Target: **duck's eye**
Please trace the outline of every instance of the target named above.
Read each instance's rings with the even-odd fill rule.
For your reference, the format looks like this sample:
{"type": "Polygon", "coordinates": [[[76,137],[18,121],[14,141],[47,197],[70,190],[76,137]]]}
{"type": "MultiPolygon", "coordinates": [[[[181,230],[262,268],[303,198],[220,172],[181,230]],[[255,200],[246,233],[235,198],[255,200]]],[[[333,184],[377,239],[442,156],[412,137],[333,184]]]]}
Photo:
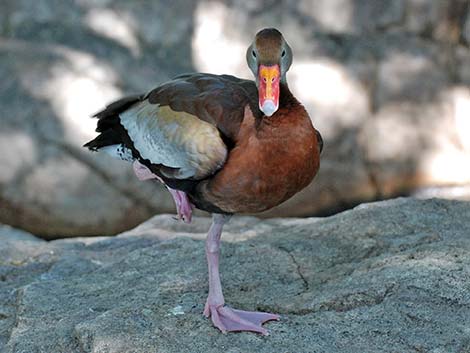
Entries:
{"type": "Polygon", "coordinates": [[[253,49],[252,54],[255,59],[257,56],[255,51],[253,49]]]}
{"type": "Polygon", "coordinates": [[[284,57],[286,55],[286,51],[284,49],[281,54],[281,57],[284,57]]]}

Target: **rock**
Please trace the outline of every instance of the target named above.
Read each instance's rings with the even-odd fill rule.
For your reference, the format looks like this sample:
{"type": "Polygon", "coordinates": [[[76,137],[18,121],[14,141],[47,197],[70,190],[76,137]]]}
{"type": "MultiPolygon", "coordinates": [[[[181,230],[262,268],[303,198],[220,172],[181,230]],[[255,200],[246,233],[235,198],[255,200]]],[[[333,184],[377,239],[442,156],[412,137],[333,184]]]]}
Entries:
{"type": "Polygon", "coordinates": [[[174,212],[173,200],[162,187],[152,182],[140,183],[133,175],[129,165],[82,149],[82,144],[94,136],[95,121],[87,118],[121,95],[146,91],[180,73],[191,71],[230,73],[244,77],[251,77],[245,62],[245,50],[257,28],[273,26],[273,18],[295,51],[295,63],[288,75],[291,89],[306,107],[325,141],[320,171],[314,183],[286,203],[260,216],[302,216],[331,214],[360,202],[411,193],[420,188],[457,187],[467,190],[470,183],[467,117],[470,103],[470,51],[468,47],[468,7],[465,0],[439,1],[408,0],[360,1],[333,0],[271,2],[267,7],[265,1],[139,1],[139,6],[124,0],[72,1],[43,0],[38,2],[5,0],[0,5],[0,103],[2,110],[0,125],[0,221],[47,238],[117,233],[129,229],[155,214],[174,212]]]}
{"type": "Polygon", "coordinates": [[[442,88],[449,85],[449,77],[445,67],[439,63],[441,53],[438,47],[430,45],[422,41],[413,39],[409,40],[404,40],[400,36],[388,38],[385,42],[378,43],[377,47],[382,49],[384,57],[378,66],[377,79],[377,90],[375,93],[375,105],[378,107],[386,106],[394,102],[413,102],[416,106],[420,102],[430,102],[442,88]]]}
{"type": "Polygon", "coordinates": [[[412,33],[423,34],[430,31],[438,25],[439,21],[439,17],[442,12],[442,7],[444,3],[440,2],[417,0],[407,0],[407,7],[406,11],[407,15],[404,20],[406,29],[412,33]]]}
{"type": "Polygon", "coordinates": [[[311,17],[318,24],[320,29],[327,32],[346,33],[360,33],[373,31],[389,27],[397,24],[401,22],[404,15],[404,5],[405,1],[401,0],[396,1],[388,0],[378,2],[371,0],[363,0],[352,2],[345,0],[322,0],[313,2],[305,0],[299,2],[299,10],[311,17]]]}
{"type": "MultiPolygon", "coordinates": [[[[26,1],[3,3],[0,8],[11,15],[3,19],[3,28],[7,29],[9,39],[0,41],[0,78],[3,83],[0,88],[0,102],[4,108],[0,134],[1,162],[0,179],[0,221],[19,227],[45,237],[111,234],[130,228],[157,213],[174,211],[173,201],[164,188],[154,182],[142,183],[135,178],[128,164],[86,151],[80,146],[95,136],[96,121],[89,117],[122,94],[149,90],[152,84],[166,80],[176,72],[187,71],[187,67],[172,60],[172,67],[157,71],[149,69],[154,65],[164,68],[166,60],[156,59],[154,50],[147,49],[136,58],[137,45],[133,38],[141,33],[135,34],[121,16],[126,12],[126,2],[114,12],[108,12],[95,4],[68,4],[51,1],[40,2],[31,7],[26,1]],[[120,29],[121,36],[109,39],[96,22],[120,29]],[[132,75],[126,75],[133,65],[132,75]],[[61,31],[55,30],[55,26],[61,26],[61,31]],[[132,47],[127,52],[125,45],[132,47]]],[[[145,45],[152,47],[160,45],[179,47],[180,42],[162,43],[157,35],[152,40],[146,38],[145,45]]],[[[162,13],[162,4],[156,3],[155,8],[141,9],[145,14],[162,13]]],[[[140,20],[142,24],[154,23],[153,19],[142,13],[140,20]]],[[[179,41],[187,36],[184,31],[178,34],[179,41]]],[[[147,30],[159,30],[146,25],[147,30]]],[[[174,7],[167,11],[177,11],[174,7]]],[[[174,57],[184,57],[175,53],[174,57]]]]}
{"type": "Polygon", "coordinates": [[[246,333],[220,334],[202,314],[203,304],[208,291],[203,239],[209,226],[209,219],[195,217],[193,226],[178,223],[168,216],[157,216],[133,230],[114,237],[64,239],[46,242],[8,227],[0,228],[0,351],[7,353],[24,352],[218,352],[301,352],[324,351],[347,352],[406,352],[410,351],[463,352],[470,350],[468,331],[470,320],[470,238],[470,202],[402,198],[389,201],[366,204],[328,218],[258,220],[254,218],[234,218],[227,226],[223,238],[221,269],[227,302],[241,308],[266,310],[281,313],[282,321],[265,324],[271,334],[267,337],[246,333]]]}
{"type": "Polygon", "coordinates": [[[461,83],[466,86],[470,85],[470,50],[462,46],[460,47],[459,47],[456,53],[456,59],[459,65],[458,66],[459,70],[458,71],[458,78],[461,83]]]}
{"type": "Polygon", "coordinates": [[[463,36],[468,45],[469,43],[470,45],[470,6],[469,9],[467,11],[466,19],[463,31],[463,36]]]}

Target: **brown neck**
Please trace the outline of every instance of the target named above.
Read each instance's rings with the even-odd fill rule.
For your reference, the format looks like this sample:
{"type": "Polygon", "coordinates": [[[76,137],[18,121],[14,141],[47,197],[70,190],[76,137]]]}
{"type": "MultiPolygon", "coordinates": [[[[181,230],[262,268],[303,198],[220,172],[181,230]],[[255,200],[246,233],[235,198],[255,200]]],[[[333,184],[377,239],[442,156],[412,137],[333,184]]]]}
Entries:
{"type": "Polygon", "coordinates": [[[298,105],[299,103],[295,97],[293,95],[289,89],[287,83],[280,82],[280,87],[279,108],[279,109],[283,108],[287,108],[293,105],[298,105]]]}
{"type": "Polygon", "coordinates": [[[299,119],[303,120],[305,116],[309,116],[302,105],[293,95],[290,91],[286,83],[281,83],[280,89],[279,108],[272,116],[268,117],[264,116],[257,120],[256,128],[259,130],[268,126],[274,127],[278,127],[283,125],[287,123],[291,123],[299,119]]]}

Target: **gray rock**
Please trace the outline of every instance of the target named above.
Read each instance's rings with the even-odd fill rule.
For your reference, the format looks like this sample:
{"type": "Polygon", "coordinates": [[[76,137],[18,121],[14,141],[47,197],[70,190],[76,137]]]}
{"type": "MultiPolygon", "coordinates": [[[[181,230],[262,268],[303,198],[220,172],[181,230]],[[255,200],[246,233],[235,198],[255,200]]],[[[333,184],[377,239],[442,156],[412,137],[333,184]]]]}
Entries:
{"type": "Polygon", "coordinates": [[[470,42],[470,7],[467,12],[466,19],[462,34],[464,38],[468,45],[470,42]]]}
{"type": "Polygon", "coordinates": [[[2,167],[0,171],[1,198],[0,219],[12,225],[49,237],[78,235],[111,234],[134,226],[155,213],[173,211],[173,202],[164,189],[155,183],[139,183],[128,164],[84,151],[80,146],[92,136],[95,122],[88,117],[94,112],[84,111],[80,121],[73,109],[80,109],[80,102],[65,115],[56,113],[71,103],[62,101],[61,90],[69,91],[83,84],[96,94],[101,90],[112,89],[112,77],[106,68],[93,61],[90,56],[56,45],[40,46],[17,40],[0,43],[1,61],[0,76],[6,79],[0,89],[0,102],[3,107],[0,147],[3,151],[0,155],[2,167]],[[49,105],[44,101],[54,96],[58,104],[64,103],[64,107],[49,105]],[[95,83],[100,81],[104,88],[96,90],[95,83]],[[51,75],[51,61],[57,73],[51,75]],[[86,65],[99,65],[91,68],[86,65]]]}
{"type": "Polygon", "coordinates": [[[379,2],[371,0],[360,0],[352,2],[345,0],[325,0],[315,1],[305,0],[299,2],[299,10],[311,17],[314,22],[318,24],[319,29],[328,32],[354,34],[382,30],[391,26],[399,24],[403,21],[405,8],[403,0],[388,0],[379,2]]]}
{"type": "Polygon", "coordinates": [[[254,218],[234,218],[226,228],[222,250],[221,270],[227,302],[240,308],[266,310],[281,313],[281,321],[267,324],[271,336],[265,337],[249,333],[220,334],[201,314],[207,290],[203,239],[210,222],[207,218],[195,218],[193,226],[177,223],[168,216],[157,216],[133,230],[112,238],[78,238],[45,242],[8,228],[0,228],[0,254],[10,251],[11,257],[0,257],[0,350],[7,353],[26,352],[255,352],[465,352],[469,350],[470,300],[470,202],[402,199],[366,204],[329,218],[258,220],[254,218]]]}
{"type": "Polygon", "coordinates": [[[0,138],[0,162],[3,166],[0,170],[0,221],[33,232],[46,238],[83,235],[112,234],[130,228],[157,213],[174,212],[174,203],[164,188],[154,182],[140,183],[133,174],[130,166],[98,154],[93,155],[80,146],[96,135],[94,129],[97,122],[88,118],[112,100],[128,93],[144,92],[175,74],[191,70],[189,55],[190,22],[171,24],[175,14],[192,13],[193,6],[181,1],[169,6],[161,2],[148,1],[140,7],[131,6],[125,1],[114,1],[110,8],[106,2],[87,1],[67,2],[46,0],[31,4],[27,1],[6,1],[0,5],[0,28],[4,35],[0,43],[0,103],[2,107],[0,138]],[[156,13],[162,21],[155,21],[156,13]],[[168,65],[167,55],[172,58],[168,65]]]}
{"type": "Polygon", "coordinates": [[[458,67],[459,68],[458,73],[458,77],[460,82],[465,85],[468,86],[470,85],[470,50],[467,48],[462,46],[457,49],[456,54],[456,58],[459,64],[458,67]]]}
{"type": "Polygon", "coordinates": [[[405,28],[409,31],[419,34],[428,34],[439,24],[439,16],[444,12],[442,8],[445,2],[418,0],[408,0],[407,5],[405,23],[405,28]]]}
{"type": "Polygon", "coordinates": [[[439,47],[430,45],[423,41],[413,38],[409,39],[398,36],[394,36],[381,41],[377,45],[383,58],[378,66],[377,79],[377,91],[375,93],[375,106],[382,107],[394,102],[413,102],[416,106],[421,102],[430,103],[443,88],[449,86],[449,76],[444,65],[440,63],[440,57],[442,54],[439,47]]]}

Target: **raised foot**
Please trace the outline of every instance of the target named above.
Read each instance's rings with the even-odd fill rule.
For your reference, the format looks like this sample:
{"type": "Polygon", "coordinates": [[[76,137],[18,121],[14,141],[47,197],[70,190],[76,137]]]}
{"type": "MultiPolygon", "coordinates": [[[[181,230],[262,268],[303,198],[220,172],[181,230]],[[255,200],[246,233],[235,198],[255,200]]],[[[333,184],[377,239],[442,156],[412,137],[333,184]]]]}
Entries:
{"type": "Polygon", "coordinates": [[[172,195],[175,202],[177,211],[178,219],[182,220],[186,223],[191,223],[192,217],[192,205],[187,196],[186,193],[181,191],[172,189],[167,186],[167,188],[170,192],[172,195]]]}
{"type": "Polygon", "coordinates": [[[173,189],[166,185],[162,179],[156,175],[147,167],[136,160],[133,164],[133,169],[135,174],[139,180],[143,181],[145,180],[156,179],[165,185],[171,194],[175,202],[177,211],[178,219],[182,220],[186,223],[190,223],[192,218],[192,205],[187,196],[185,192],[173,189]]]}
{"type": "Polygon", "coordinates": [[[207,303],[203,314],[207,317],[210,316],[214,326],[221,330],[223,333],[235,331],[249,331],[259,333],[264,335],[268,335],[268,331],[261,325],[267,321],[280,320],[280,315],[262,312],[255,312],[233,309],[227,306],[212,306],[207,303]]]}
{"type": "Polygon", "coordinates": [[[137,160],[135,160],[133,164],[133,169],[135,174],[139,180],[143,181],[152,179],[156,179],[163,183],[163,180],[153,173],[151,171],[149,168],[142,164],[137,160]]]}

